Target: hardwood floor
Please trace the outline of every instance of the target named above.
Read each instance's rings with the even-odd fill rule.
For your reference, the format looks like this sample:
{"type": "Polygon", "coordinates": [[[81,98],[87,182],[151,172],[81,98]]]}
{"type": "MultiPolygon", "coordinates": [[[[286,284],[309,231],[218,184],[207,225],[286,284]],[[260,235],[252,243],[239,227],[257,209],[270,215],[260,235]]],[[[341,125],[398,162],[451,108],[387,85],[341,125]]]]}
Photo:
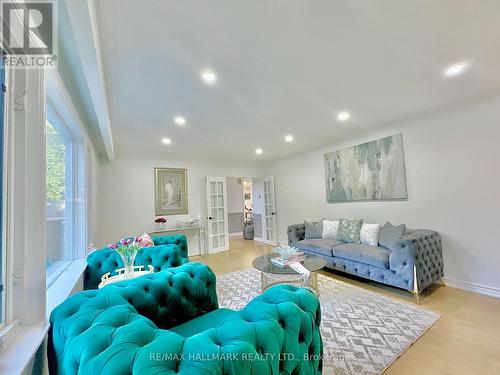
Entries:
{"type": "MultiPolygon", "coordinates": [[[[500,374],[500,299],[484,296],[454,288],[435,285],[423,293],[420,307],[440,313],[442,317],[396,361],[383,374],[413,374],[424,375],[428,374],[479,375],[500,374]]],[[[251,267],[252,260],[257,256],[268,252],[272,247],[255,241],[247,241],[238,237],[230,239],[230,251],[209,255],[206,259],[192,256],[191,261],[206,262],[218,275],[251,267]]],[[[398,289],[332,272],[322,271],[323,274],[384,295],[411,303],[415,303],[413,296],[409,293],[398,289]]]]}

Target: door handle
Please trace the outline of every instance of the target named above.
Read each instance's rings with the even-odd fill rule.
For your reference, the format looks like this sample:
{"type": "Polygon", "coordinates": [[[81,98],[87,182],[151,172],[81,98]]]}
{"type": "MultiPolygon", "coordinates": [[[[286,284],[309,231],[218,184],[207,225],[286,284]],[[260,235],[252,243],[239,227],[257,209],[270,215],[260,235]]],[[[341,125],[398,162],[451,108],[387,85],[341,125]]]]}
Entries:
{"type": "Polygon", "coordinates": [[[206,219],[210,220],[214,220],[216,218],[213,217],[209,217],[206,219]]]}
{"type": "Polygon", "coordinates": [[[276,215],[276,213],[274,212],[269,213],[272,215],[276,215]]]}

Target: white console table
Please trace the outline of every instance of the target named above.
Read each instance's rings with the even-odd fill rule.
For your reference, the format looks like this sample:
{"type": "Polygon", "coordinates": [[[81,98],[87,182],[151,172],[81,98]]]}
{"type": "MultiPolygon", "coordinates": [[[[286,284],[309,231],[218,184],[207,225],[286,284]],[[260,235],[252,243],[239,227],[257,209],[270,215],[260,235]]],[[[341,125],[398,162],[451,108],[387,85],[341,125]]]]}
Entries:
{"type": "Polygon", "coordinates": [[[206,257],[208,252],[205,239],[206,237],[206,227],[202,225],[195,226],[175,227],[167,227],[162,229],[148,230],[147,233],[151,236],[155,236],[168,235],[174,232],[186,233],[187,232],[197,231],[198,233],[199,250],[198,254],[193,254],[198,256],[206,257]]]}

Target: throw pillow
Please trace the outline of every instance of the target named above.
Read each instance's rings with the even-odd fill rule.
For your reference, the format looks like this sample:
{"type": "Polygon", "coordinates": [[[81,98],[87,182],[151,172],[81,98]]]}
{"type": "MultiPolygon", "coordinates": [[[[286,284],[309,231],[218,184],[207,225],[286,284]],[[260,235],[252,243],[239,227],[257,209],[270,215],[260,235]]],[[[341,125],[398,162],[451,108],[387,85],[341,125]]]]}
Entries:
{"type": "Polygon", "coordinates": [[[139,245],[141,248],[146,247],[150,247],[155,246],[153,241],[152,239],[146,231],[139,239],[139,245]]]}
{"type": "Polygon", "coordinates": [[[323,230],[323,225],[322,221],[316,222],[312,222],[304,221],[305,227],[305,239],[309,239],[322,238],[323,230]]]}
{"type": "Polygon", "coordinates": [[[364,219],[359,219],[351,220],[340,218],[339,222],[339,226],[337,236],[337,240],[346,242],[347,243],[360,243],[360,232],[363,220],[364,219]]]}
{"type": "Polygon", "coordinates": [[[395,241],[405,233],[406,229],[405,223],[397,226],[393,226],[390,222],[386,222],[386,224],[381,227],[379,238],[379,242],[380,246],[387,247],[385,248],[391,249],[395,241]]]}
{"type": "Polygon", "coordinates": [[[361,228],[360,235],[360,239],[361,243],[373,246],[378,246],[379,242],[380,226],[380,224],[371,224],[363,223],[361,228]]]}
{"type": "Polygon", "coordinates": [[[337,220],[338,221],[323,220],[323,232],[322,237],[326,239],[337,239],[338,228],[339,226],[339,221],[337,220]]]}

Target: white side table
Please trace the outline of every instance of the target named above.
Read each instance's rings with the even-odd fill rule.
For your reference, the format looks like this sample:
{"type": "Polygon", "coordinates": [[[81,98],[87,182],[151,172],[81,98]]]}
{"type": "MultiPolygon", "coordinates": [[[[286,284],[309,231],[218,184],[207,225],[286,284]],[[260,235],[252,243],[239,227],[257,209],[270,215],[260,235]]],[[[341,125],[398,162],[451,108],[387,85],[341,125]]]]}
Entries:
{"type": "Polygon", "coordinates": [[[99,289],[105,286],[115,282],[133,279],[142,276],[153,273],[155,268],[151,265],[149,265],[148,270],[144,270],[144,266],[133,266],[134,271],[132,275],[128,277],[125,277],[124,272],[124,268],[120,268],[115,271],[119,274],[110,277],[110,272],[103,275],[101,279],[101,283],[98,286],[99,289]]]}

